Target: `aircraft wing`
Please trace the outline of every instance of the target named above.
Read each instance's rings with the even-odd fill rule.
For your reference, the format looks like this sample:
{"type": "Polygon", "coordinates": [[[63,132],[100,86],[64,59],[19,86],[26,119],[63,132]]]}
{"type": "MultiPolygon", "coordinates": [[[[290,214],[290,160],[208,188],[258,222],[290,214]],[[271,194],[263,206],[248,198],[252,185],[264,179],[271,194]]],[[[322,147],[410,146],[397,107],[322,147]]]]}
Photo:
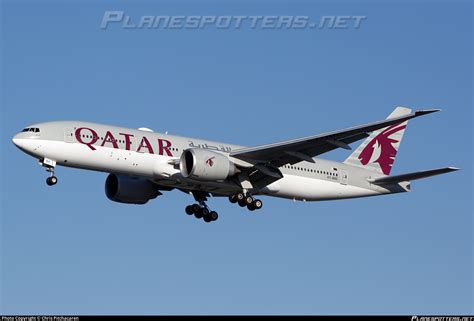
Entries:
{"type": "Polygon", "coordinates": [[[433,109],[431,110],[423,110],[414,112],[404,116],[388,119],[368,124],[307,137],[281,142],[236,150],[230,153],[230,156],[247,161],[266,163],[270,163],[277,167],[287,164],[294,164],[302,161],[315,162],[312,158],[335,149],[340,148],[351,149],[349,144],[367,137],[370,132],[389,126],[400,123],[413,118],[439,111],[439,109],[433,109]]]}
{"type": "Polygon", "coordinates": [[[229,156],[246,161],[256,165],[249,170],[249,177],[253,183],[259,187],[265,186],[283,177],[278,167],[288,164],[294,164],[303,161],[314,162],[313,158],[324,153],[328,152],[337,148],[351,149],[350,144],[364,138],[368,137],[370,132],[415,118],[420,116],[439,111],[439,109],[432,109],[430,110],[421,110],[402,116],[383,120],[363,125],[350,128],[292,140],[265,145],[240,149],[231,152],[229,156]]]}

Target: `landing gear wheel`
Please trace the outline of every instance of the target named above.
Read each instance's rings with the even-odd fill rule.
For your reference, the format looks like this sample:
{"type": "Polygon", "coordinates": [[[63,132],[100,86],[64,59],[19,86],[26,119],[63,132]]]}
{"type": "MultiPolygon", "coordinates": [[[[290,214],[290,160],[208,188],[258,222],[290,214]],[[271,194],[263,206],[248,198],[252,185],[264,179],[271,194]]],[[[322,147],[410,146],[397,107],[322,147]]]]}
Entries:
{"type": "Polygon", "coordinates": [[[218,213],[214,211],[212,211],[209,213],[209,217],[210,217],[212,221],[216,221],[218,218],[218,213]]]}
{"type": "Polygon", "coordinates": [[[201,208],[198,204],[193,204],[192,206],[191,204],[192,210],[194,214],[200,212],[201,208]]]}
{"type": "Polygon", "coordinates": [[[205,207],[204,206],[201,210],[202,216],[205,217],[209,216],[209,209],[205,207]]]}
{"type": "Polygon", "coordinates": [[[249,205],[253,203],[254,199],[252,196],[249,195],[245,197],[245,201],[246,205],[249,205]]]}
{"type": "Polygon", "coordinates": [[[194,214],[193,207],[192,205],[187,205],[189,206],[186,206],[185,210],[186,214],[190,215],[194,214]]]}
{"type": "Polygon", "coordinates": [[[207,223],[212,222],[212,217],[211,219],[210,215],[207,215],[203,217],[203,220],[207,223]]]}
{"type": "Polygon", "coordinates": [[[46,180],[47,185],[52,186],[56,184],[58,180],[57,177],[53,176],[49,177],[46,180]]]}
{"type": "Polygon", "coordinates": [[[234,195],[229,196],[229,201],[232,203],[236,203],[238,201],[237,197],[238,196],[234,194],[234,195]]]}
{"type": "Polygon", "coordinates": [[[245,207],[247,205],[245,199],[242,199],[238,201],[239,206],[241,207],[245,207]]]}
{"type": "Polygon", "coordinates": [[[201,209],[200,210],[194,213],[194,216],[198,219],[203,218],[203,215],[201,209]]]}
{"type": "Polygon", "coordinates": [[[252,207],[255,209],[261,209],[263,205],[263,202],[261,200],[257,199],[252,203],[252,207]]]}
{"type": "Polygon", "coordinates": [[[245,196],[242,192],[240,192],[236,194],[237,201],[239,201],[239,202],[243,200],[244,200],[245,196]]]}
{"type": "Polygon", "coordinates": [[[252,204],[248,204],[247,206],[248,210],[253,211],[256,209],[253,204],[252,202],[252,204]]]}

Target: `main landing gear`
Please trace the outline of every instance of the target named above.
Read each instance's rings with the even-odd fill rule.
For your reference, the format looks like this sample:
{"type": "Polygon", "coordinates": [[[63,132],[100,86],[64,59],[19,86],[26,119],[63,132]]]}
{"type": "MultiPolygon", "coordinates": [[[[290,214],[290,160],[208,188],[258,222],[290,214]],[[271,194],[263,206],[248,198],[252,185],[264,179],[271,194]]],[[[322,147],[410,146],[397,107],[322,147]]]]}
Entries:
{"type": "Polygon", "coordinates": [[[242,207],[246,207],[251,211],[257,210],[263,207],[263,202],[260,200],[255,198],[249,194],[245,194],[241,192],[238,193],[230,196],[229,197],[229,201],[232,203],[237,203],[242,207]]]}
{"type": "MultiPolygon", "coordinates": [[[[185,211],[189,216],[193,215],[200,220],[202,218],[207,223],[215,221],[219,218],[218,213],[210,210],[206,203],[208,194],[209,193],[203,192],[192,191],[191,193],[194,197],[197,203],[190,205],[186,206],[185,211]]],[[[240,192],[233,195],[229,196],[230,203],[238,203],[242,207],[247,207],[251,211],[257,210],[262,208],[263,203],[260,199],[256,199],[244,189],[244,192],[240,192]]]]}
{"type": "Polygon", "coordinates": [[[193,191],[191,193],[197,202],[197,203],[190,205],[186,206],[185,210],[186,214],[190,215],[194,215],[198,219],[203,219],[207,223],[209,223],[217,220],[219,216],[217,212],[210,210],[206,203],[208,194],[207,192],[203,192],[193,191]]]}
{"type": "Polygon", "coordinates": [[[40,160],[40,164],[44,167],[45,167],[47,172],[49,172],[50,176],[46,179],[46,182],[48,186],[52,186],[56,184],[57,184],[58,180],[56,176],[55,175],[55,169],[56,161],[49,159],[45,158],[40,160]]]}
{"type": "Polygon", "coordinates": [[[210,211],[210,210],[204,201],[201,201],[201,202],[186,206],[185,210],[186,214],[191,215],[193,215],[198,219],[202,218],[205,222],[210,223],[208,222],[216,221],[218,218],[218,213],[214,211],[210,211]]]}

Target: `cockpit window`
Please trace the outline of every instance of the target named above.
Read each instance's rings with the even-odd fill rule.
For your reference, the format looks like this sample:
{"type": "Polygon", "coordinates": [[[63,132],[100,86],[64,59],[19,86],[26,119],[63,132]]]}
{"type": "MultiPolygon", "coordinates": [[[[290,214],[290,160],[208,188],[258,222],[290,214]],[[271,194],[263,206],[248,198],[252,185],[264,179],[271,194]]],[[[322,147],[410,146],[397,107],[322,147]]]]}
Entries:
{"type": "Polygon", "coordinates": [[[34,132],[38,133],[40,132],[39,128],[25,128],[21,131],[24,132],[34,132]]]}

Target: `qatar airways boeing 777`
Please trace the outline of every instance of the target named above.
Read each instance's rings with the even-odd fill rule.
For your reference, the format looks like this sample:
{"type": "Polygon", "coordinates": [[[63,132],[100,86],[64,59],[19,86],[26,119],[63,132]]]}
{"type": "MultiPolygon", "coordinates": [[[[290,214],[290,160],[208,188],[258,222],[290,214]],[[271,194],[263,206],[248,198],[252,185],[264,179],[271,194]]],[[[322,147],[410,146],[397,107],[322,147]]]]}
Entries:
{"type": "Polygon", "coordinates": [[[19,149],[37,159],[50,174],[47,180],[47,185],[55,185],[58,180],[54,174],[57,165],[110,173],[105,181],[105,194],[110,200],[130,204],[144,204],[160,195],[162,191],[177,189],[192,195],[197,203],[186,207],[185,212],[210,223],[218,218],[217,212],[210,210],[206,203],[208,196],[228,196],[230,201],[252,211],[262,208],[263,202],[255,196],[262,195],[305,201],[333,200],[380,195],[410,191],[410,181],[453,171],[458,168],[449,167],[389,176],[408,121],[413,118],[440,110],[425,110],[413,112],[409,108],[398,107],[384,120],[346,129],[277,143],[252,147],[245,147],[194,138],[190,138],[157,133],[147,128],[132,129],[79,121],[60,121],[41,123],[29,126],[14,136],[13,142],[19,149]],[[348,145],[365,138],[362,144],[342,163],[320,159],[315,157],[338,148],[351,149],[348,145]]]}

